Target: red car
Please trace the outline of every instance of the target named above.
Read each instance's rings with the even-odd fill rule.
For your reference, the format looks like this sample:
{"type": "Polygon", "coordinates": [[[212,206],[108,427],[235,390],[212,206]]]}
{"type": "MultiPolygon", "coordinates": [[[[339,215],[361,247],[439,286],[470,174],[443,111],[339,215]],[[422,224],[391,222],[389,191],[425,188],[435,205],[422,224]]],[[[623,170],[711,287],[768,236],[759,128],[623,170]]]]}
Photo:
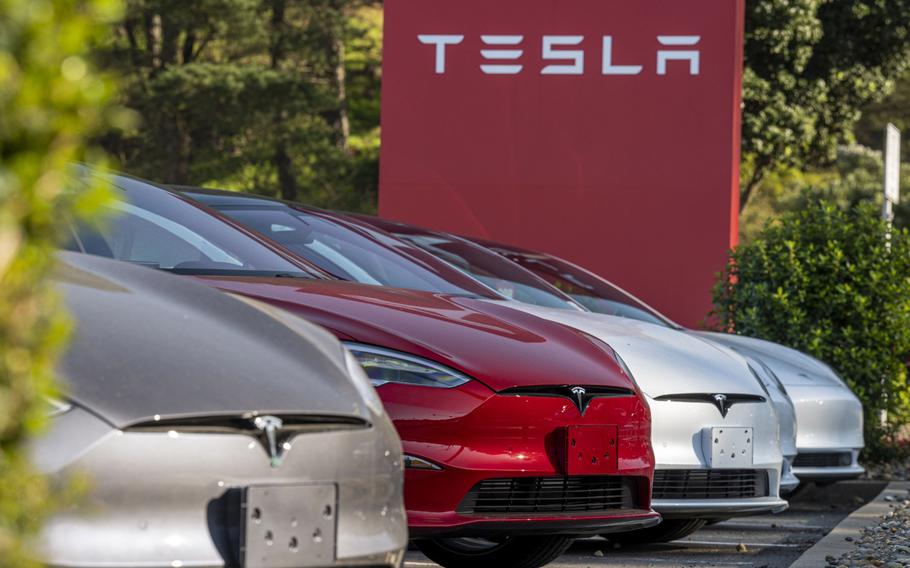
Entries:
{"type": "MultiPolygon", "coordinates": [[[[343,340],[372,380],[403,441],[406,505],[411,536],[426,555],[444,566],[541,566],[562,554],[575,536],[636,529],[656,524],[660,517],[649,508],[654,458],[650,446],[650,412],[632,379],[624,374],[609,346],[575,330],[478,299],[486,289],[466,290],[453,285],[446,295],[326,280],[326,274],[217,213],[165,189],[134,179],[116,176],[112,180],[121,193],[120,215],[99,230],[75,228],[70,248],[190,276],[212,286],[287,309],[323,326],[343,340]]],[[[386,511],[356,511],[347,514],[384,515],[386,511]]]]}

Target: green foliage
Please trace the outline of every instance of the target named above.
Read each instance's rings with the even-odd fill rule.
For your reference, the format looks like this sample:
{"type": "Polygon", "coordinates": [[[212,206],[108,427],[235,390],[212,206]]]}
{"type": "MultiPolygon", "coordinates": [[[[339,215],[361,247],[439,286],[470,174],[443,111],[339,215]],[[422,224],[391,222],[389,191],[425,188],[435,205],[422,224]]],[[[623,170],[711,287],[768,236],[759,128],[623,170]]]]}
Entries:
{"type": "Polygon", "coordinates": [[[829,0],[764,0],[747,3],[746,24],[742,146],[744,158],[742,208],[748,202],[754,189],[765,176],[779,169],[828,166],[835,158],[837,145],[852,142],[852,129],[860,115],[860,109],[883,98],[893,86],[893,81],[910,64],[910,0],[863,0],[852,2],[829,0]]]}
{"type": "MultiPolygon", "coordinates": [[[[881,152],[859,145],[838,147],[836,162],[829,169],[801,171],[795,168],[779,169],[766,176],[758,186],[749,207],[740,216],[740,238],[742,242],[750,242],[760,234],[766,220],[793,211],[798,211],[806,206],[808,200],[822,198],[844,209],[863,203],[872,203],[877,209],[882,206],[883,165],[881,152]]],[[[906,199],[906,194],[910,187],[910,164],[902,164],[901,186],[904,190],[905,198],[894,210],[896,227],[910,229],[910,200],[906,199]]]]}
{"type": "Polygon", "coordinates": [[[103,52],[108,65],[127,77],[122,102],[142,118],[139,127],[125,134],[106,136],[104,145],[120,158],[126,170],[161,182],[215,186],[304,200],[319,205],[369,211],[374,208],[378,182],[379,71],[381,48],[381,9],[361,0],[210,0],[187,2],[173,0],[129,0],[126,17],[103,52]]]}
{"type": "MultiPolygon", "coordinates": [[[[910,164],[910,73],[905,73],[896,81],[894,90],[883,100],[869,105],[862,110],[862,116],[855,128],[855,136],[858,142],[866,146],[876,149],[883,149],[885,127],[889,122],[895,124],[902,132],[902,161],[910,164]]],[[[904,186],[908,191],[910,187],[904,186]]]]}
{"type": "Polygon", "coordinates": [[[67,324],[46,281],[52,267],[56,227],[61,214],[86,213],[97,207],[104,194],[100,189],[82,191],[75,195],[64,191],[65,168],[72,160],[91,161],[96,157],[85,150],[85,137],[92,134],[100,125],[118,121],[117,115],[106,113],[106,103],[112,92],[112,83],[94,72],[85,54],[89,45],[100,38],[118,13],[119,5],[116,0],[0,0],[0,566],[31,566],[27,556],[28,541],[52,506],[54,493],[29,464],[24,445],[44,427],[47,407],[43,397],[55,394],[54,363],[65,340],[67,324]]]}
{"type": "Polygon", "coordinates": [[[898,427],[910,421],[910,395],[906,363],[910,357],[910,234],[905,230],[890,231],[873,205],[867,203],[845,210],[825,201],[806,197],[802,209],[783,215],[778,222],[767,224],[757,239],[734,250],[724,274],[714,290],[715,313],[723,327],[745,335],[768,339],[811,354],[834,367],[864,403],[868,456],[876,460],[887,456],[888,443],[898,427]],[[879,422],[881,410],[887,410],[890,422],[884,429],[879,422]]]}

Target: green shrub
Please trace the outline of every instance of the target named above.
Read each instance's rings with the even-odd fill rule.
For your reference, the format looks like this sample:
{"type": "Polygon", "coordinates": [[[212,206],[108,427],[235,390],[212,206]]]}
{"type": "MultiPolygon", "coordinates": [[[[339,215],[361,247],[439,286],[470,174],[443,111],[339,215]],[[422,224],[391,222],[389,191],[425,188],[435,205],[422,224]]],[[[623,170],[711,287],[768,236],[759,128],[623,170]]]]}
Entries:
{"type": "Polygon", "coordinates": [[[64,182],[66,165],[75,160],[93,161],[84,141],[102,125],[111,123],[105,104],[112,94],[112,82],[95,74],[85,56],[88,49],[108,28],[106,24],[119,13],[119,0],[0,0],[0,567],[31,566],[28,556],[29,537],[35,534],[57,495],[30,465],[25,448],[30,438],[40,432],[48,408],[43,397],[55,394],[54,365],[66,336],[66,321],[46,281],[52,267],[56,228],[62,214],[84,214],[98,205],[101,189],[67,193],[64,182]]]}
{"type": "Polygon", "coordinates": [[[875,206],[867,203],[846,210],[807,196],[804,207],[767,224],[757,239],[732,251],[730,260],[714,291],[715,313],[723,327],[742,334],[778,342],[811,354],[832,366],[847,382],[864,404],[867,459],[887,459],[894,448],[893,435],[899,426],[908,422],[910,411],[906,361],[910,355],[910,236],[905,229],[890,232],[875,206]],[[888,425],[881,425],[881,411],[887,411],[888,425]]]}

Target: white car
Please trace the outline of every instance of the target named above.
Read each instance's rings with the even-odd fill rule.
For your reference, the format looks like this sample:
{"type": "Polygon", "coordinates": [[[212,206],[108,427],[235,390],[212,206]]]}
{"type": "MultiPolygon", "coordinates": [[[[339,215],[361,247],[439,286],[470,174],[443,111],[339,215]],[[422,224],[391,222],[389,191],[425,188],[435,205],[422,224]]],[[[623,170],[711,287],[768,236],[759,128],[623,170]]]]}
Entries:
{"type": "Polygon", "coordinates": [[[862,404],[840,377],[828,366],[820,361],[796,350],[771,342],[739,335],[701,332],[692,332],[727,346],[741,353],[763,362],[779,377],[794,404],[799,425],[797,437],[797,453],[793,466],[794,472],[802,481],[820,484],[859,477],[865,470],[858,462],[858,456],[864,445],[862,404]]]}
{"type": "Polygon", "coordinates": [[[796,457],[793,464],[794,472],[802,482],[824,483],[859,477],[865,470],[858,462],[858,456],[864,445],[862,404],[845,383],[828,365],[804,353],[769,341],[733,334],[700,332],[683,328],[639,299],[590,271],[555,256],[483,241],[477,241],[534,273],[592,311],[646,321],[686,332],[732,348],[765,364],[780,380],[794,405],[798,424],[796,457]]]}

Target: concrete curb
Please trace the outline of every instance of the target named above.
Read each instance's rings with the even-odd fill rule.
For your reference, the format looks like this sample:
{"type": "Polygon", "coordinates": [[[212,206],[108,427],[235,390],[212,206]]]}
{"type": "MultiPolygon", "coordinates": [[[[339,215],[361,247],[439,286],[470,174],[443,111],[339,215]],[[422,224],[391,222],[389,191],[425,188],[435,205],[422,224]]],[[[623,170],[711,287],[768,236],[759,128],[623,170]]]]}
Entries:
{"type": "Polygon", "coordinates": [[[862,528],[878,525],[882,516],[890,512],[893,502],[885,501],[886,497],[891,496],[900,500],[906,499],[910,486],[910,482],[891,482],[880,494],[867,504],[853,512],[842,521],[823,538],[799,557],[795,562],[791,564],[790,568],[815,568],[827,566],[826,556],[839,557],[853,548],[856,540],[860,539],[862,528]],[[846,537],[852,537],[854,542],[846,541],[846,537]]]}

